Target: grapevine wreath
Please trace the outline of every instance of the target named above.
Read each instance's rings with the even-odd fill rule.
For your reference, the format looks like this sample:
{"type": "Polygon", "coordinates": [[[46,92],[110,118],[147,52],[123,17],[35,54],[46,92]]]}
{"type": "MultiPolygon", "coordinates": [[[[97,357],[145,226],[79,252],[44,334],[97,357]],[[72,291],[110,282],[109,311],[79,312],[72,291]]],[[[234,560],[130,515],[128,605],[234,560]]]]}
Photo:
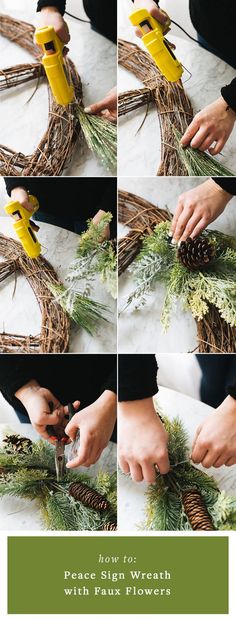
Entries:
{"type": "MultiPolygon", "coordinates": [[[[113,170],[116,164],[117,142],[117,135],[116,125],[99,116],[85,114],[82,99],[82,84],[74,63],[67,56],[65,60],[67,71],[71,78],[75,93],[75,101],[66,107],[58,106],[51,94],[51,90],[48,86],[49,106],[49,119],[47,129],[34,153],[30,155],[26,155],[20,152],[16,152],[6,146],[0,144],[0,175],[5,176],[60,176],[69,164],[82,131],[89,147],[100,159],[102,164],[108,169],[113,170]]],[[[39,50],[33,40],[35,30],[34,26],[23,21],[16,20],[6,15],[0,15],[0,34],[29,52],[38,62],[23,64],[0,70],[0,92],[15,87],[32,80],[45,78],[45,73],[39,57],[39,50]]]]}
{"type": "Polygon", "coordinates": [[[144,51],[137,45],[120,39],[118,60],[120,65],[132,73],[144,84],[144,88],[123,93],[119,97],[119,116],[125,115],[146,104],[148,108],[152,102],[156,107],[160,126],[161,138],[161,163],[157,172],[157,176],[235,176],[223,164],[206,154],[190,147],[182,148],[179,143],[182,136],[193,118],[193,110],[189,99],[184,90],[181,79],[176,83],[169,82],[161,74],[150,54],[144,51]]]}
{"type": "Polygon", "coordinates": [[[166,294],[162,314],[162,322],[164,329],[168,328],[171,310],[175,306],[176,300],[180,299],[184,309],[190,310],[196,322],[197,329],[198,349],[200,353],[231,353],[236,351],[236,240],[232,237],[215,231],[207,230],[195,241],[187,240],[178,249],[170,243],[169,235],[171,215],[167,210],[161,209],[131,193],[119,191],[119,221],[130,228],[129,233],[118,241],[119,276],[128,268],[132,273],[136,286],[126,302],[133,309],[144,307],[147,296],[161,282],[166,286],[166,294]]]}

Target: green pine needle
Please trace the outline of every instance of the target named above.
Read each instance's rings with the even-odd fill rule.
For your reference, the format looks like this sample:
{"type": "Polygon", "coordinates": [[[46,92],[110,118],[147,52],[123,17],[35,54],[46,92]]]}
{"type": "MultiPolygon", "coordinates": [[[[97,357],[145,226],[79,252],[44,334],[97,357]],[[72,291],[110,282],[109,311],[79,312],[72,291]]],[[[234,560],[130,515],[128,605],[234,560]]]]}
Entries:
{"type": "Polygon", "coordinates": [[[236,248],[235,239],[219,232],[207,230],[203,232],[200,238],[206,237],[215,247],[215,256],[205,269],[192,271],[187,268],[178,260],[176,247],[169,242],[168,234],[170,227],[170,222],[165,222],[156,226],[152,234],[144,238],[141,251],[129,269],[134,276],[136,287],[128,298],[126,307],[130,306],[134,309],[142,307],[146,302],[148,296],[159,282],[163,283],[166,288],[166,294],[163,306],[161,320],[164,330],[168,329],[170,321],[170,314],[176,303],[177,298],[181,302],[183,309],[190,310],[195,319],[200,320],[207,314],[211,304],[217,308],[222,318],[232,327],[236,327],[236,248]]]}
{"type": "Polygon", "coordinates": [[[96,115],[86,114],[81,106],[78,106],[77,111],[77,115],[88,146],[98,157],[101,162],[107,169],[112,171],[116,167],[117,159],[117,129],[116,124],[109,121],[100,116],[96,115]]]}
{"type": "Polygon", "coordinates": [[[109,313],[107,306],[95,301],[80,293],[71,289],[67,289],[62,285],[54,285],[50,284],[49,287],[55,298],[55,302],[61,305],[63,309],[74,322],[86,331],[92,336],[96,333],[97,323],[102,320],[108,322],[107,316],[109,313]]]}
{"type": "Polygon", "coordinates": [[[234,176],[236,175],[221,163],[206,153],[188,146],[183,148],[180,144],[180,141],[182,137],[179,131],[173,126],[173,130],[176,140],[176,148],[178,152],[180,158],[183,164],[185,165],[188,176],[234,176]]]}

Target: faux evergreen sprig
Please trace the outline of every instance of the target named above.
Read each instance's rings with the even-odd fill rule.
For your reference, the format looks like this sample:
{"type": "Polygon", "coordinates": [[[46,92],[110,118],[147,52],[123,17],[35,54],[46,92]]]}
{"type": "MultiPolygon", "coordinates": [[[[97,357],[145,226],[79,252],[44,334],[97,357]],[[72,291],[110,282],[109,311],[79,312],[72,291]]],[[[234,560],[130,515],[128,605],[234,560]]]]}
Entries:
{"type": "Polygon", "coordinates": [[[77,115],[88,146],[98,157],[103,165],[109,170],[114,170],[117,162],[117,125],[100,116],[96,115],[86,114],[81,106],[78,106],[77,111],[77,115]]]}
{"type": "MultiPolygon", "coordinates": [[[[55,469],[55,449],[45,441],[41,440],[30,445],[30,450],[21,452],[16,453],[7,448],[7,442],[3,441],[0,447],[0,497],[11,495],[37,501],[44,527],[51,530],[103,530],[107,522],[116,522],[116,472],[111,475],[105,472],[100,472],[95,478],[91,478],[86,474],[71,471],[67,471],[62,481],[58,484],[55,469]],[[71,483],[82,483],[87,485],[96,492],[106,497],[110,508],[102,512],[97,511],[77,500],[70,494],[71,483]]],[[[24,438],[17,436],[19,440],[24,438]]],[[[9,436],[7,432],[5,439],[9,436]]]]}
{"type": "Polygon", "coordinates": [[[95,224],[92,219],[87,222],[88,229],[80,236],[79,245],[77,249],[75,260],[71,263],[66,280],[76,289],[80,280],[86,281],[86,291],[90,291],[90,285],[98,273],[100,279],[114,299],[117,297],[117,259],[114,245],[112,241],[105,239],[107,225],[111,222],[113,215],[109,212],[103,214],[99,222],[95,224]]]}
{"type": "Polygon", "coordinates": [[[178,259],[176,246],[171,245],[169,237],[170,222],[165,222],[156,226],[152,234],[144,238],[141,251],[129,269],[133,275],[136,282],[136,287],[129,297],[126,305],[136,309],[145,304],[148,295],[154,289],[158,282],[163,282],[167,290],[163,306],[161,321],[165,330],[169,327],[170,313],[178,298],[185,310],[191,310],[195,319],[200,320],[208,313],[210,303],[214,305],[219,311],[221,317],[231,326],[236,326],[236,250],[235,239],[223,233],[207,230],[202,233],[202,238],[206,237],[215,246],[215,254],[210,263],[203,269],[192,271],[183,265],[178,259]]]}
{"type": "Polygon", "coordinates": [[[75,323],[93,336],[96,332],[97,324],[99,320],[108,321],[109,311],[105,305],[93,300],[83,293],[76,291],[71,288],[66,288],[62,285],[54,285],[50,284],[49,287],[55,298],[55,302],[61,305],[64,310],[75,323]]]}
{"type": "Polygon", "coordinates": [[[225,529],[236,529],[236,497],[227,496],[224,491],[220,492],[214,479],[190,464],[189,456],[188,436],[182,423],[177,417],[171,421],[165,416],[163,422],[169,435],[169,456],[171,468],[168,474],[164,475],[158,474],[155,484],[149,486],[147,493],[146,520],[144,525],[145,529],[158,530],[225,529]]]}
{"type": "Polygon", "coordinates": [[[191,146],[183,147],[180,145],[181,135],[179,131],[172,125],[173,133],[175,137],[176,141],[176,147],[178,151],[178,154],[182,162],[186,168],[186,173],[190,176],[235,176],[233,172],[231,171],[225,166],[220,162],[209,155],[205,152],[203,152],[198,149],[193,149],[191,146]]]}

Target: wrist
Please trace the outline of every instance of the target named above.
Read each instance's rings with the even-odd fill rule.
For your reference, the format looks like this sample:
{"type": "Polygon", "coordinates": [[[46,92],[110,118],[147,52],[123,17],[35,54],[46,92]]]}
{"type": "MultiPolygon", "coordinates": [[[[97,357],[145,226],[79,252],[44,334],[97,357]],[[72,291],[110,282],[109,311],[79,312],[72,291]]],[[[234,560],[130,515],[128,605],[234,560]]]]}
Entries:
{"type": "Polygon", "coordinates": [[[151,417],[158,419],[154,406],[152,397],[142,399],[130,401],[123,401],[119,403],[119,413],[124,416],[128,418],[135,418],[136,422],[142,417],[146,419],[151,417]]]}
{"type": "Polygon", "coordinates": [[[23,405],[27,404],[26,403],[35,391],[39,391],[40,387],[36,380],[33,379],[31,380],[25,384],[15,392],[15,397],[22,402],[23,405]]]}
{"type": "Polygon", "coordinates": [[[232,195],[223,188],[212,178],[209,178],[207,182],[210,188],[216,193],[221,194],[225,201],[228,202],[232,199],[232,195]]]}
{"type": "Polygon", "coordinates": [[[61,15],[61,14],[57,7],[55,6],[46,6],[48,7],[43,7],[40,11],[40,13],[45,14],[49,14],[56,13],[60,15],[61,15]]]}
{"type": "Polygon", "coordinates": [[[109,415],[116,415],[116,412],[117,398],[116,394],[110,390],[105,390],[97,400],[96,403],[102,410],[104,412],[109,413],[109,415]]]}

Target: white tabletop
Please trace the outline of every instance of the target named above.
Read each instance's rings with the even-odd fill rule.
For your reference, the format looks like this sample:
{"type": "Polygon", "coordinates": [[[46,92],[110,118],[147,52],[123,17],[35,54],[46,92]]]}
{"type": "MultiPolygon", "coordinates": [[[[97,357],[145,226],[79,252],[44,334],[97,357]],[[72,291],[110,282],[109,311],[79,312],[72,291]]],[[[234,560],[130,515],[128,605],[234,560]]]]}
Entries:
{"type": "MultiPolygon", "coordinates": [[[[17,279],[17,284],[14,297],[12,297],[15,283],[14,275],[7,279],[1,286],[0,321],[0,331],[24,335],[36,335],[40,333],[41,315],[37,301],[30,286],[24,277],[19,275],[17,279]]],[[[77,352],[84,353],[116,352],[116,303],[97,277],[95,281],[94,292],[92,298],[110,307],[111,318],[109,323],[101,321],[98,326],[96,335],[93,337],[76,325],[72,324],[69,353],[77,352]]],[[[39,222],[40,230],[37,235],[42,247],[42,254],[53,266],[60,280],[66,284],[65,279],[70,262],[74,259],[76,249],[78,245],[78,235],[64,229],[48,224],[39,222]]],[[[16,239],[10,217],[0,217],[0,232],[16,239]]]]}
{"type": "MultiPolygon", "coordinates": [[[[30,530],[28,531],[44,529],[37,502],[15,497],[6,496],[0,499],[0,530],[18,531],[30,530]]],[[[78,471],[85,473],[92,477],[96,476],[99,471],[101,471],[113,473],[116,469],[116,445],[111,442],[103,452],[98,462],[89,468],[79,467],[78,471]]],[[[0,423],[0,441],[10,429],[16,433],[29,438],[34,441],[38,441],[39,437],[30,424],[24,424],[14,420],[10,427],[0,423]]]]}
{"type": "MultiPolygon", "coordinates": [[[[0,126],[1,144],[28,154],[33,153],[47,127],[48,111],[48,96],[46,82],[39,84],[38,88],[30,102],[26,103],[35,90],[36,83],[35,81],[1,93],[1,115],[0,126]]],[[[89,24],[84,24],[66,16],[71,35],[69,57],[73,60],[82,80],[84,99],[84,104],[88,105],[102,99],[105,95],[116,83],[116,46],[104,37],[92,30],[89,24]]],[[[113,176],[99,162],[86,145],[78,141],[76,150],[70,167],[64,171],[64,175],[89,177],[100,176],[113,176]]],[[[36,1],[28,0],[17,1],[1,0],[0,12],[31,23],[36,24],[36,1]]],[[[21,63],[35,62],[29,53],[0,36],[1,69],[21,63]]],[[[89,19],[83,11],[82,0],[78,0],[77,4],[76,15],[83,18],[89,19]]],[[[70,10],[68,1],[68,12],[70,10]]]]}
{"type": "MultiPolygon", "coordinates": [[[[197,427],[206,417],[212,410],[212,408],[194,399],[167,388],[161,387],[158,394],[157,400],[162,410],[163,415],[167,416],[171,419],[178,417],[182,420],[189,436],[189,447],[191,447],[197,427]]],[[[146,500],[145,493],[148,486],[145,482],[139,483],[134,482],[129,478],[119,473],[119,497],[118,526],[120,531],[129,530],[138,530],[141,524],[145,519],[145,510],[146,500]]],[[[234,496],[236,493],[236,466],[216,468],[211,468],[207,470],[199,466],[200,469],[216,479],[220,490],[225,490],[226,493],[234,496]]]]}
{"type": "MultiPolygon", "coordinates": [[[[197,331],[195,321],[189,311],[182,311],[181,300],[177,301],[170,314],[170,326],[167,332],[164,332],[160,322],[161,313],[166,292],[166,288],[158,283],[151,294],[147,296],[147,304],[139,310],[131,312],[129,308],[119,315],[119,351],[123,353],[162,353],[187,352],[195,350],[197,343],[197,331]]],[[[203,179],[197,178],[180,177],[175,179],[158,177],[149,179],[145,178],[135,179],[124,178],[119,180],[119,189],[133,193],[164,209],[168,207],[171,213],[175,212],[178,200],[180,194],[200,185],[203,179]]],[[[236,237],[236,197],[234,197],[227,206],[224,212],[208,227],[236,237]]],[[[127,271],[119,279],[119,310],[125,307],[127,298],[134,289],[135,285],[132,274],[127,271]]],[[[127,234],[129,228],[119,225],[119,237],[127,234]]]]}
{"type": "MultiPolygon", "coordinates": [[[[140,131],[138,131],[144,119],[146,110],[145,106],[120,118],[119,123],[119,176],[155,176],[160,163],[161,147],[159,125],[156,108],[153,104],[149,109],[148,115],[140,131]]],[[[168,39],[176,44],[176,55],[192,75],[191,76],[185,71],[183,78],[184,89],[190,98],[195,113],[218,98],[220,94],[221,87],[231,82],[235,75],[235,70],[224,62],[202,48],[196,43],[168,33],[168,39]]],[[[134,35],[134,30],[129,21],[128,16],[132,9],[132,5],[126,0],[119,0],[119,38],[131,41],[139,45],[144,49],[142,42],[134,35]]],[[[223,150],[223,155],[216,157],[232,170],[236,172],[236,127],[223,150]]],[[[134,76],[122,67],[118,69],[118,88],[119,92],[140,88],[144,85],[134,76]]]]}

